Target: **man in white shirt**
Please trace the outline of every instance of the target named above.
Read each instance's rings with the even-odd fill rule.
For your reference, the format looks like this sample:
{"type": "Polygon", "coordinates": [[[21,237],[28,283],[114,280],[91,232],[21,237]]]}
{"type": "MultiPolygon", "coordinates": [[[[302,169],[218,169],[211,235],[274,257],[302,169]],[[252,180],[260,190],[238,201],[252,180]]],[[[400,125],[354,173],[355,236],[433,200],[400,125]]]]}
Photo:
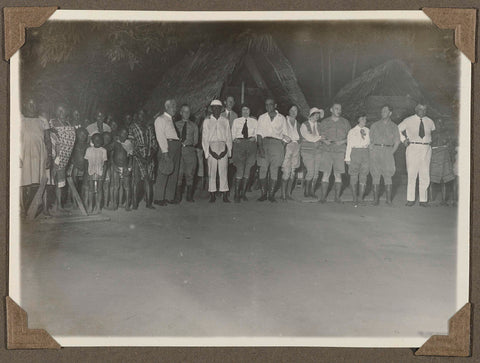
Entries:
{"type": "Polygon", "coordinates": [[[261,193],[262,194],[258,201],[263,201],[267,200],[267,181],[266,179],[268,171],[270,171],[270,182],[268,185],[268,200],[271,202],[276,202],[274,195],[279,169],[284,161],[284,143],[288,143],[292,141],[289,137],[285,117],[276,110],[276,103],[272,98],[268,98],[265,102],[266,112],[259,117],[257,129],[258,155],[257,162],[260,168],[259,172],[261,193]]]}
{"type": "Polygon", "coordinates": [[[415,108],[415,114],[402,121],[398,126],[400,133],[400,137],[406,148],[406,161],[408,177],[407,196],[407,206],[413,206],[415,203],[415,193],[417,177],[419,178],[419,204],[424,207],[428,207],[427,196],[427,192],[430,182],[430,165],[432,149],[431,148],[431,135],[435,128],[435,124],[426,114],[427,106],[423,104],[418,104],[415,108]]]}
{"type": "Polygon", "coordinates": [[[296,105],[292,105],[289,109],[289,115],[286,116],[287,134],[292,141],[286,145],[284,160],[282,164],[282,174],[281,199],[282,201],[293,200],[291,195],[293,182],[295,178],[295,173],[297,168],[300,167],[300,147],[299,142],[300,138],[299,125],[296,119],[298,112],[298,108],[296,105]]]}
{"type": "Polygon", "coordinates": [[[350,185],[352,190],[354,206],[358,206],[358,195],[363,203],[367,179],[370,167],[369,156],[369,147],[370,141],[369,134],[369,130],[366,126],[367,119],[365,113],[358,118],[358,124],[350,130],[347,136],[347,145],[345,157],[345,161],[348,166],[348,171],[350,178],[350,185]],[[359,183],[359,192],[357,195],[357,183],[359,183]]]}
{"type": "Polygon", "coordinates": [[[241,109],[242,113],[242,117],[235,119],[232,124],[233,153],[232,160],[236,169],[235,178],[235,188],[234,201],[239,203],[241,199],[245,201],[248,200],[246,196],[247,183],[251,168],[254,166],[256,159],[256,154],[257,150],[256,139],[257,120],[251,117],[250,116],[250,110],[249,106],[244,104],[241,109]]]}
{"type": "Polygon", "coordinates": [[[300,128],[300,133],[302,137],[302,140],[300,148],[302,157],[306,170],[305,181],[307,182],[305,195],[306,197],[317,198],[315,194],[315,188],[318,176],[320,170],[322,154],[321,149],[321,143],[322,137],[319,133],[319,121],[324,115],[324,111],[315,107],[310,110],[308,120],[303,123],[300,128]]]}
{"type": "Polygon", "coordinates": [[[93,134],[98,133],[103,134],[103,132],[111,132],[111,129],[109,125],[105,123],[105,115],[103,111],[99,110],[96,115],[96,122],[90,124],[86,128],[90,138],[93,134]]]}
{"type": "Polygon", "coordinates": [[[173,116],[175,115],[177,107],[175,99],[165,101],[165,112],[154,120],[154,125],[156,138],[159,146],[158,159],[158,163],[173,163],[173,172],[167,175],[163,173],[162,167],[158,167],[157,178],[155,186],[155,199],[154,203],[159,206],[163,206],[176,203],[175,195],[178,177],[181,152],[181,145],[179,137],[173,121],[173,116]]]}
{"type": "Polygon", "coordinates": [[[220,100],[215,100],[210,103],[212,115],[208,116],[204,121],[202,129],[202,145],[205,157],[208,163],[209,177],[210,204],[215,202],[215,194],[217,190],[216,176],[218,171],[220,182],[219,191],[223,193],[223,201],[227,203],[230,202],[228,198],[228,191],[229,191],[227,175],[228,163],[228,159],[231,155],[232,151],[232,136],[228,120],[225,117],[221,116],[222,104],[220,100]]]}

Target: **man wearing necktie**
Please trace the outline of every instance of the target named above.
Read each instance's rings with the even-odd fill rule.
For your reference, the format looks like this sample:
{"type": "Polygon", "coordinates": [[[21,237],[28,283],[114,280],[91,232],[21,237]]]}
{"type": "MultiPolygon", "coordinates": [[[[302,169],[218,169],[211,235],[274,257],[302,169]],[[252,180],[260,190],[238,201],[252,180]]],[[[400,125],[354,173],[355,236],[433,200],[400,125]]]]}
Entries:
{"type": "Polygon", "coordinates": [[[176,114],[177,106],[175,100],[167,100],[165,103],[165,112],[155,119],[154,125],[156,137],[159,147],[158,161],[163,162],[167,161],[173,163],[173,171],[168,175],[163,173],[159,166],[157,174],[157,178],[155,186],[155,205],[164,206],[168,203],[172,204],[176,204],[175,195],[179,169],[181,150],[181,144],[172,117],[176,114]]]}
{"type": "Polygon", "coordinates": [[[228,159],[231,155],[232,149],[232,136],[228,120],[225,117],[221,116],[222,104],[220,100],[213,100],[210,105],[212,110],[212,115],[208,116],[204,121],[202,129],[202,145],[208,164],[210,203],[215,202],[215,194],[217,190],[216,176],[218,171],[220,182],[219,191],[223,193],[223,201],[228,203],[228,193],[229,189],[227,179],[228,159]]]}
{"type": "MultiPolygon", "coordinates": [[[[230,130],[232,127],[233,121],[239,117],[233,109],[235,105],[235,101],[233,96],[229,95],[225,98],[224,106],[225,104],[225,110],[220,115],[224,117],[229,121],[230,130]]],[[[235,173],[235,166],[231,157],[228,164],[228,178],[229,192],[230,194],[230,189],[233,189],[233,181],[235,173]]]]}
{"type": "Polygon", "coordinates": [[[427,106],[423,104],[418,104],[415,108],[415,114],[405,119],[398,125],[400,137],[406,148],[406,161],[408,177],[407,196],[407,206],[413,206],[415,202],[416,181],[418,176],[419,182],[419,206],[428,207],[427,196],[427,191],[430,184],[430,165],[432,149],[431,148],[431,135],[435,128],[435,124],[426,114],[427,106]]]}
{"type": "Polygon", "coordinates": [[[197,125],[190,120],[190,108],[187,104],[181,105],[180,114],[182,119],[176,122],[175,125],[182,146],[181,153],[178,182],[175,198],[178,203],[182,200],[183,186],[183,178],[185,177],[187,193],[186,198],[187,202],[194,202],[193,197],[194,190],[193,187],[194,176],[197,165],[197,154],[194,146],[198,143],[198,137],[199,133],[197,125]]]}
{"type": "Polygon", "coordinates": [[[233,163],[236,169],[235,178],[235,188],[234,201],[237,202],[248,200],[246,196],[247,183],[251,168],[254,166],[256,159],[256,154],[257,150],[256,139],[257,120],[251,117],[250,116],[250,110],[249,106],[244,104],[241,109],[242,117],[235,119],[232,124],[233,153],[232,157],[233,163]]]}

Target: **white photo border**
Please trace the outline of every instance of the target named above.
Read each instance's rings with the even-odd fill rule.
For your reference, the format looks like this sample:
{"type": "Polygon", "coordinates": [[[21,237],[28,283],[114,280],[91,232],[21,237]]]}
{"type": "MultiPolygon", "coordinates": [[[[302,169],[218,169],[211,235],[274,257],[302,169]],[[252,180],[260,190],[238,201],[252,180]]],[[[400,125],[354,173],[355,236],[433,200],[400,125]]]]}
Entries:
{"type": "MultiPolygon", "coordinates": [[[[426,23],[432,23],[422,10],[368,11],[209,11],[162,11],[58,10],[50,17],[49,21],[136,21],[181,22],[244,21],[384,21],[426,23]]],[[[151,337],[73,336],[52,336],[62,347],[99,346],[301,346],[330,347],[388,347],[405,348],[420,347],[429,337],[243,337],[151,337]]],[[[471,123],[471,73],[472,65],[465,55],[461,54],[459,84],[460,92],[459,135],[459,201],[458,205],[456,303],[457,311],[469,301],[469,255],[470,223],[470,175],[471,147],[470,141],[471,123]]],[[[9,296],[21,306],[20,235],[19,210],[20,191],[20,170],[15,162],[10,162],[9,263],[9,296]]],[[[20,140],[20,60],[18,51],[10,58],[10,140],[20,140]]],[[[10,160],[19,160],[20,150],[19,143],[10,141],[10,160]]]]}

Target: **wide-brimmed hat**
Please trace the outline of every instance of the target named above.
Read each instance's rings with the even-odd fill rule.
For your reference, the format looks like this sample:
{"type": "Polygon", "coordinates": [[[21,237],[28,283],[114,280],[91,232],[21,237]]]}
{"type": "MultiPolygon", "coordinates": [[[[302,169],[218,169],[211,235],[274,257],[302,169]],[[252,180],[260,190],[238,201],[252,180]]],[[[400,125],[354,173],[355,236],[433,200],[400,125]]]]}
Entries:
{"type": "Polygon", "coordinates": [[[321,113],[324,111],[316,107],[314,107],[310,109],[309,113],[309,117],[313,115],[315,113],[321,113]]]}
{"type": "Polygon", "coordinates": [[[222,102],[219,100],[213,100],[210,104],[210,106],[223,106],[222,102]]]}

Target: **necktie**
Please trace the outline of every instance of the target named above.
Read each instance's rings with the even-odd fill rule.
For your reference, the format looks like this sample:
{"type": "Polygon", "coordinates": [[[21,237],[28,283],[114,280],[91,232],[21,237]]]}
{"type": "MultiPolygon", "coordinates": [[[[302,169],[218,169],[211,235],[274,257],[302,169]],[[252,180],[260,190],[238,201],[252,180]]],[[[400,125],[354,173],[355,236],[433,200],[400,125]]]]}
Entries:
{"type": "Polygon", "coordinates": [[[365,139],[366,133],[364,129],[362,129],[364,128],[360,129],[360,132],[362,139],[365,139]]]}
{"type": "Polygon", "coordinates": [[[248,139],[248,129],[247,120],[246,118],[242,129],[242,134],[245,139],[248,139]]]}
{"type": "Polygon", "coordinates": [[[423,138],[425,135],[425,130],[423,120],[424,119],[420,118],[419,135],[420,138],[423,138]]]}
{"type": "Polygon", "coordinates": [[[182,129],[181,137],[181,141],[182,143],[186,141],[187,133],[187,124],[185,123],[182,129]]]}

